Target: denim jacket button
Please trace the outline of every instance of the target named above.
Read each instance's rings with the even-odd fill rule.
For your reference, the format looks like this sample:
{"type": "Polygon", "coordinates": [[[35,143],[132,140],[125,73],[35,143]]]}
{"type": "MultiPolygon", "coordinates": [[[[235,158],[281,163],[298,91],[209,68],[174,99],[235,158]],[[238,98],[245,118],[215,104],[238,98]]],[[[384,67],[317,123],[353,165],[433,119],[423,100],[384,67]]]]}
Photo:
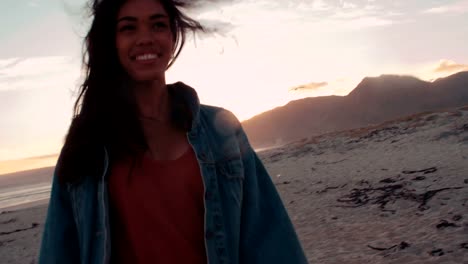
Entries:
{"type": "Polygon", "coordinates": [[[212,239],[214,236],[214,232],[213,232],[210,230],[209,229],[206,233],[206,238],[208,239],[212,239]]]}
{"type": "Polygon", "coordinates": [[[200,158],[202,161],[206,161],[207,159],[207,158],[206,154],[202,153],[200,154],[200,158]]]}
{"type": "Polygon", "coordinates": [[[224,256],[225,250],[224,248],[223,248],[217,248],[217,251],[218,255],[222,256],[223,254],[224,256]]]}

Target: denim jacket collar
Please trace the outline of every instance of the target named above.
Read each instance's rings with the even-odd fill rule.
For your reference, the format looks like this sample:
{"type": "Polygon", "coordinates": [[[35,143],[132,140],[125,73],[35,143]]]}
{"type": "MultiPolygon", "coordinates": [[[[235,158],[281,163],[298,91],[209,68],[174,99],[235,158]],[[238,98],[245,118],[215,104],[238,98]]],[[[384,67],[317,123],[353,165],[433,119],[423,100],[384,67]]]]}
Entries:
{"type": "Polygon", "coordinates": [[[195,90],[189,86],[181,82],[176,82],[176,83],[168,85],[168,88],[173,90],[176,94],[182,98],[184,102],[188,107],[192,115],[192,121],[191,128],[189,133],[196,133],[197,131],[200,120],[200,102],[197,94],[195,90]]]}

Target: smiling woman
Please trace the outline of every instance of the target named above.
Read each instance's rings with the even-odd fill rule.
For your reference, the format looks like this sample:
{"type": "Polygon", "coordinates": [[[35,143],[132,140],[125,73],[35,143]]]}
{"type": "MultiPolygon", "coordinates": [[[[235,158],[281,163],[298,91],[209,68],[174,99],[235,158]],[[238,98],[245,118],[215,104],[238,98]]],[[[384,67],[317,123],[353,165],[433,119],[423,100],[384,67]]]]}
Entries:
{"type": "Polygon", "coordinates": [[[152,1],[140,1],[136,3],[128,2],[123,5],[118,15],[117,25],[116,44],[119,60],[122,66],[133,79],[140,81],[149,81],[155,79],[159,79],[164,81],[165,71],[173,53],[174,37],[169,26],[169,18],[160,2],[152,1]],[[151,44],[157,42],[157,47],[151,44]]]}
{"type": "Polygon", "coordinates": [[[204,30],[200,24],[182,13],[183,2],[170,0],[97,0],[92,3],[93,21],[85,43],[87,50],[84,57],[86,73],[75,108],[75,114],[57,164],[40,255],[40,263],[295,263],[301,264],[307,262],[292,224],[270,177],[251,146],[237,118],[230,112],[221,108],[201,104],[194,89],[182,83],[166,84],[165,74],[184,46],[186,31],[204,30]]]}

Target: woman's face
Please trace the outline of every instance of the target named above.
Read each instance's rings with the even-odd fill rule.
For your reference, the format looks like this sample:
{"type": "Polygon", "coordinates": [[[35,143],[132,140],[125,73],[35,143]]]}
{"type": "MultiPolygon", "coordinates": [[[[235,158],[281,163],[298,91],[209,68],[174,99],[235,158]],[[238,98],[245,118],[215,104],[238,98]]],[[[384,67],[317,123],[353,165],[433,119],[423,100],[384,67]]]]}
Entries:
{"type": "Polygon", "coordinates": [[[116,47],[120,63],[132,79],[136,81],[150,81],[163,78],[168,64],[173,54],[173,49],[174,41],[170,27],[169,18],[161,3],[157,0],[128,0],[121,8],[117,16],[116,33],[116,47]]]}

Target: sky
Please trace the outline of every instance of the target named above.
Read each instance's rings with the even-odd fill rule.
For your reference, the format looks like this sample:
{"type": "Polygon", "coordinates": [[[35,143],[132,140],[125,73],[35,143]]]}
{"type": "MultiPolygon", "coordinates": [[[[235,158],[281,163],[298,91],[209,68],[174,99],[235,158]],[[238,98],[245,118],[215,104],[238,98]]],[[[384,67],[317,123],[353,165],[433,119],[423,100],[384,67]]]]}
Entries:
{"type": "MultiPolygon", "coordinates": [[[[167,83],[182,81],[196,89],[203,103],[220,106],[230,110],[242,121],[265,111],[304,97],[348,94],[364,77],[385,74],[399,74],[412,75],[428,81],[468,69],[468,0],[218,0],[200,0],[187,13],[209,27],[216,27],[217,33],[191,37],[178,60],[167,73],[167,83]]],[[[72,108],[81,79],[81,52],[82,42],[90,21],[84,8],[86,0],[1,0],[0,7],[2,14],[0,18],[0,162],[59,153],[72,116],[72,108]]]]}

